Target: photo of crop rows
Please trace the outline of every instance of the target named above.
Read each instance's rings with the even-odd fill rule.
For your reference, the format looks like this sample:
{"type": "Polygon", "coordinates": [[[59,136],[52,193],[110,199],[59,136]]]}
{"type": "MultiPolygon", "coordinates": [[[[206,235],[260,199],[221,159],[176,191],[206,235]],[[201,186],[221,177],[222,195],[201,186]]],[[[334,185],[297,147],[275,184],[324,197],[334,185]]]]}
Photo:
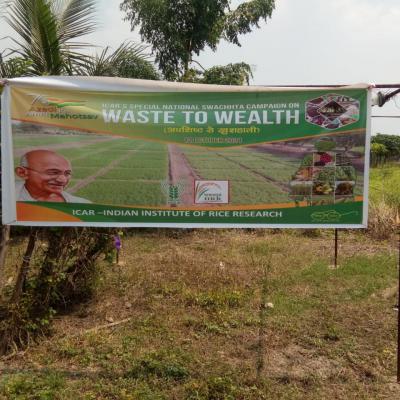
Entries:
{"type": "MultiPolygon", "coordinates": [[[[94,203],[115,205],[164,206],[168,205],[167,192],[162,188],[167,184],[183,184],[185,189],[178,204],[190,206],[194,203],[193,189],[195,180],[229,180],[230,204],[236,205],[288,203],[294,201],[291,192],[290,182],[294,179],[305,156],[312,153],[312,144],[305,142],[298,145],[280,143],[221,149],[212,149],[154,142],[50,128],[34,127],[18,123],[13,130],[14,152],[14,164],[18,165],[20,157],[28,151],[35,149],[45,149],[52,150],[62,155],[71,162],[73,171],[72,178],[66,191],[72,194],[89,200],[94,203]]],[[[363,179],[361,152],[356,164],[354,195],[361,195],[363,179]]]]}

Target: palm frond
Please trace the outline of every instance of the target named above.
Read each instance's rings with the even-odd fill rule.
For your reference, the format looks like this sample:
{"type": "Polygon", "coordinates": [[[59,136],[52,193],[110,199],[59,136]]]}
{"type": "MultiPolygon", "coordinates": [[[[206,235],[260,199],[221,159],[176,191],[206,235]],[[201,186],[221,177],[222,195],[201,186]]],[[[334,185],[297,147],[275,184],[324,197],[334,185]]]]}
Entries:
{"type": "Polygon", "coordinates": [[[12,78],[16,77],[29,75],[30,62],[20,57],[16,57],[10,58],[6,60],[3,57],[0,53],[0,78],[12,78]]]}
{"type": "Polygon", "coordinates": [[[78,53],[75,49],[89,45],[82,43],[74,43],[72,40],[94,31],[96,25],[93,17],[95,4],[95,0],[8,0],[6,20],[18,36],[14,41],[19,47],[19,52],[23,57],[32,61],[31,73],[35,75],[44,75],[51,74],[55,75],[72,74],[79,70],[86,61],[87,56],[78,53]]]}
{"type": "MultiPolygon", "coordinates": [[[[122,76],[121,71],[124,66],[133,62],[147,63],[151,65],[149,60],[150,56],[146,52],[146,48],[145,46],[128,41],[121,44],[116,50],[112,52],[110,46],[103,49],[101,53],[96,55],[92,58],[87,60],[88,61],[85,67],[84,67],[86,75],[97,76],[122,76]]],[[[128,77],[126,74],[122,75],[128,77]]]]}
{"type": "MultiPolygon", "coordinates": [[[[95,31],[97,24],[94,17],[96,8],[96,0],[71,0],[65,3],[63,7],[57,6],[56,11],[58,8],[57,14],[59,22],[59,30],[60,40],[64,43],[68,42],[82,36],[86,35],[95,31]]],[[[56,0],[55,4],[61,2],[56,0]]]]}

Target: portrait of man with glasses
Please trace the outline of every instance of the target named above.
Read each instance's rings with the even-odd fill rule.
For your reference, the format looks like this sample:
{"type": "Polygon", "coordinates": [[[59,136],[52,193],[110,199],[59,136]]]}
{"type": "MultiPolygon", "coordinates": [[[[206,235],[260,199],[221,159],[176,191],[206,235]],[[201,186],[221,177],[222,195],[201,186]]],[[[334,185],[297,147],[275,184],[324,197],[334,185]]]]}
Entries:
{"type": "Polygon", "coordinates": [[[89,200],[68,194],[65,190],[72,176],[72,168],[70,163],[67,159],[53,151],[40,149],[42,150],[33,150],[26,153],[21,157],[20,164],[15,170],[17,176],[24,181],[16,183],[16,201],[22,201],[64,202],[73,203],[90,203],[89,200]]]}

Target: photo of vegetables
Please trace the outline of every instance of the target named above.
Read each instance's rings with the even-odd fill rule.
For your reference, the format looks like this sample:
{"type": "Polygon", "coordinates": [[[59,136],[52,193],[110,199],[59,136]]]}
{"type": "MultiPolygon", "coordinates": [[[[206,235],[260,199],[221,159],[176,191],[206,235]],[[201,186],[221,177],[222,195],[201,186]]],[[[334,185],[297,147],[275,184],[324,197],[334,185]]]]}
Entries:
{"type": "Polygon", "coordinates": [[[290,196],[295,203],[306,200],[308,204],[313,205],[333,204],[348,201],[353,201],[357,190],[357,172],[348,155],[343,152],[335,153],[336,143],[331,139],[323,139],[315,144],[315,151],[310,154],[305,155],[298,169],[293,175],[289,186],[291,190],[290,196]],[[299,188],[312,187],[311,193],[309,194],[299,192],[299,188]],[[308,182],[304,179],[306,177],[310,178],[308,182]],[[310,163],[313,167],[309,167],[310,163]]]}
{"type": "Polygon", "coordinates": [[[329,152],[315,152],[317,153],[313,153],[313,166],[320,167],[326,167],[335,165],[335,153],[329,152]]]}
{"type": "Polygon", "coordinates": [[[345,182],[336,182],[336,184],[335,195],[342,196],[350,196],[353,194],[354,186],[355,182],[352,182],[349,181],[345,182]]]}
{"type": "Polygon", "coordinates": [[[314,181],[313,186],[312,195],[316,196],[325,195],[329,195],[333,193],[334,192],[334,188],[331,182],[325,181],[327,182],[317,182],[319,181],[315,182],[314,181]]]}

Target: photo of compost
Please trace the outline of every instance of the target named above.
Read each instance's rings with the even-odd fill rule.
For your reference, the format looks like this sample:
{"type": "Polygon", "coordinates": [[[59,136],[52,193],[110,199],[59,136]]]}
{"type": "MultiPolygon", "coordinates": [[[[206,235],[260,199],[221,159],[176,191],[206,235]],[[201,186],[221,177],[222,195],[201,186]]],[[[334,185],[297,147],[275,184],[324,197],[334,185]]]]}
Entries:
{"type": "Polygon", "coordinates": [[[305,201],[310,205],[315,205],[334,204],[344,202],[354,201],[355,196],[359,194],[357,183],[363,177],[358,172],[353,164],[354,162],[360,168],[359,160],[354,156],[356,152],[350,150],[353,146],[349,146],[340,147],[332,138],[326,138],[316,142],[314,146],[316,150],[306,155],[289,183],[290,191],[290,198],[297,204],[301,201],[305,201]]]}

